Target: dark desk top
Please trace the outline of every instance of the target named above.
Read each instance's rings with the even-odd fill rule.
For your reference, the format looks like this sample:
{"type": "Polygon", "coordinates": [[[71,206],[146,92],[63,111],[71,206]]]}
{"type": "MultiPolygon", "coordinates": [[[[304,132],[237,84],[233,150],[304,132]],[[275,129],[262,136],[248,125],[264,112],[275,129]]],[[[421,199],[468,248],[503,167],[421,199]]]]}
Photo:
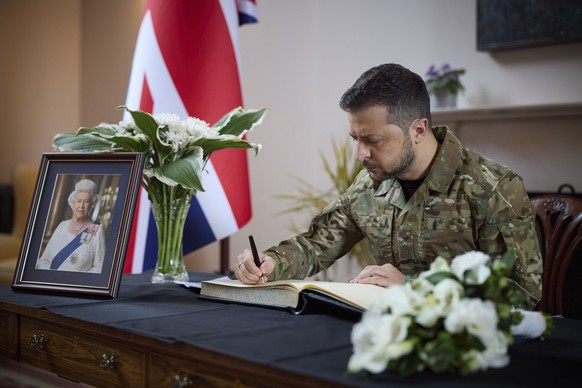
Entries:
{"type": "MultiPolygon", "coordinates": [[[[58,314],[113,327],[163,341],[167,343],[186,343],[260,364],[326,380],[332,383],[354,386],[365,385],[389,385],[474,386],[579,386],[579,382],[573,381],[582,376],[582,321],[555,318],[555,329],[551,337],[543,341],[518,339],[510,349],[510,365],[500,369],[491,369],[465,377],[456,375],[426,372],[405,378],[388,373],[368,377],[363,373],[346,376],[346,366],[352,351],[350,335],[354,321],[321,314],[294,315],[288,311],[206,301],[198,298],[196,293],[182,286],[171,284],[162,285],[150,283],[151,273],[136,275],[123,275],[118,299],[106,300],[30,293],[22,291],[13,292],[8,285],[0,287],[0,299],[35,308],[45,309],[58,314]]],[[[207,279],[213,275],[194,273],[190,278],[195,281],[207,279]]]]}

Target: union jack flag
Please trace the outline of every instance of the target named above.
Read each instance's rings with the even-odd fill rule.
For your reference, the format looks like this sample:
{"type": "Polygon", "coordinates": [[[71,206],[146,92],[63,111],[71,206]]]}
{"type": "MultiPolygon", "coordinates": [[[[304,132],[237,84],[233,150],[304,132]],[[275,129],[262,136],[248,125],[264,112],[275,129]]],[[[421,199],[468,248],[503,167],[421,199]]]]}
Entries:
{"type": "MultiPolygon", "coordinates": [[[[240,24],[257,22],[257,9],[255,0],[148,0],[137,39],[126,101],[126,105],[131,109],[139,109],[153,114],[165,112],[177,114],[182,118],[190,116],[202,119],[212,124],[233,108],[243,105],[240,78],[240,66],[238,38],[238,28],[240,24]]],[[[202,184],[206,191],[198,193],[192,201],[184,230],[184,254],[189,253],[212,242],[228,237],[247,223],[252,215],[246,150],[226,149],[212,155],[202,176],[202,184]]],[[[139,273],[155,267],[157,256],[157,233],[146,192],[141,188],[124,266],[123,273],[139,273]]]]}

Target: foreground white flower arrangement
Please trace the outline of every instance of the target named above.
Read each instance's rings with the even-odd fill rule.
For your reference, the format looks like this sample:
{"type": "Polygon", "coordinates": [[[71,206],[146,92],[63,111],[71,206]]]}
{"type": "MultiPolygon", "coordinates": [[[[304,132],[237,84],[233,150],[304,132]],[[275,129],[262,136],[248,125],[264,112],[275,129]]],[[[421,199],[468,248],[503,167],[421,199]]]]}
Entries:
{"type": "Polygon", "coordinates": [[[444,258],[438,257],[432,264],[429,270],[421,273],[419,277],[402,285],[395,285],[387,289],[383,299],[364,313],[361,321],[355,325],[352,331],[353,354],[348,362],[348,371],[354,373],[364,370],[371,373],[379,373],[385,370],[407,375],[428,369],[434,372],[456,372],[467,374],[486,369],[504,367],[509,363],[508,348],[513,342],[513,335],[522,335],[533,338],[548,336],[552,328],[550,316],[539,312],[526,311],[511,307],[520,305],[524,297],[507,278],[511,272],[513,261],[508,255],[493,260],[486,254],[479,252],[469,252],[453,259],[450,266],[444,258]]]}

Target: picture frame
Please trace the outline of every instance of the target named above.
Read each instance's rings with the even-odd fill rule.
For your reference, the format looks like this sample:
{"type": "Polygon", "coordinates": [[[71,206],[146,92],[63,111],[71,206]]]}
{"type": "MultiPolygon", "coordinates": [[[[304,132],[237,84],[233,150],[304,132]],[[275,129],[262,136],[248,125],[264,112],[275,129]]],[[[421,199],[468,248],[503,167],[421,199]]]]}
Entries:
{"type": "Polygon", "coordinates": [[[582,1],[576,0],[477,0],[477,51],[490,51],[490,52],[578,42],[582,41],[582,25],[579,20],[582,10],[582,1]]]}
{"type": "Polygon", "coordinates": [[[126,253],[144,165],[144,154],[135,152],[89,153],[77,152],[52,152],[43,154],[27,225],[14,276],[12,287],[14,291],[21,290],[103,298],[117,298],[126,253]]]}

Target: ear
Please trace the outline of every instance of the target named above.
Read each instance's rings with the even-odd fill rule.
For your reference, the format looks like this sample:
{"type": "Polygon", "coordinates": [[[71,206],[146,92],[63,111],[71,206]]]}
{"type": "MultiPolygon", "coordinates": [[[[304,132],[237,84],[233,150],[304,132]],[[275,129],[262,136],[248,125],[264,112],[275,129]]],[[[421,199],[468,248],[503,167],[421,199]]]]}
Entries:
{"type": "Polygon", "coordinates": [[[419,143],[423,142],[427,135],[429,130],[428,125],[428,120],[425,118],[421,118],[419,119],[415,119],[412,124],[410,128],[411,138],[415,144],[419,144],[419,143]]]}

